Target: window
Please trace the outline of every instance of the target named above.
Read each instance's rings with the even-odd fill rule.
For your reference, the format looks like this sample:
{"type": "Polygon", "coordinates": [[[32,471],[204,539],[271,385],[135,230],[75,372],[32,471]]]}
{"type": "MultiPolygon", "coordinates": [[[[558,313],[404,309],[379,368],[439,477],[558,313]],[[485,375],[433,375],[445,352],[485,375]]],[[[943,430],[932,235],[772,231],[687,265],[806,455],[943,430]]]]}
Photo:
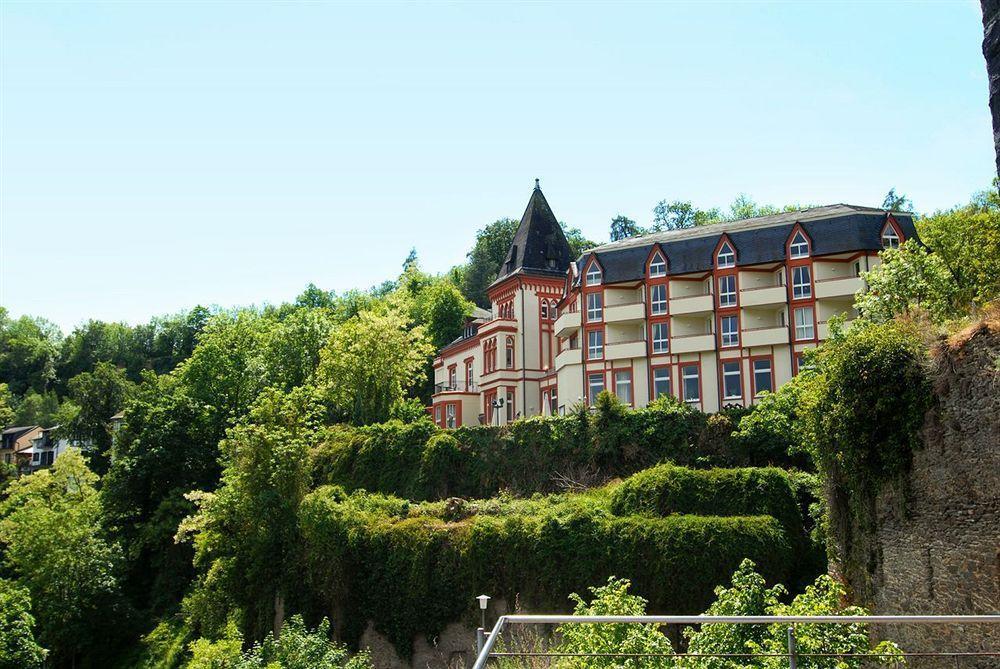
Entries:
{"type": "Polygon", "coordinates": [[[811,297],[811,283],[810,270],[808,266],[799,266],[793,268],[793,299],[802,299],[811,297]]]}
{"type": "Polygon", "coordinates": [[[796,308],[794,312],[795,326],[795,336],[796,340],[806,340],[814,338],[813,310],[811,307],[796,308]]]}
{"type": "Polygon", "coordinates": [[[728,242],[725,242],[721,248],[717,256],[717,260],[716,267],[720,269],[727,268],[735,267],[735,254],[732,248],[728,242]]]}
{"type": "Polygon", "coordinates": [[[548,319],[549,315],[549,306],[547,300],[541,300],[541,318],[543,321],[548,319]]]}
{"type": "Polygon", "coordinates": [[[681,367],[683,401],[688,402],[696,402],[700,401],[700,392],[699,369],[697,365],[687,365],[681,367]]]}
{"type": "Polygon", "coordinates": [[[600,267],[596,262],[592,262],[590,265],[586,274],[586,285],[599,285],[602,280],[602,273],[600,267]]]}
{"type": "Polygon", "coordinates": [[[652,353],[665,353],[669,352],[669,330],[667,322],[653,323],[651,327],[652,337],[652,353]]]}
{"type": "Polygon", "coordinates": [[[735,306],[737,302],[736,291],[736,277],[733,275],[719,277],[718,282],[718,287],[719,303],[720,307],[728,307],[735,306]]]}
{"type": "Polygon", "coordinates": [[[649,275],[651,278],[662,277],[666,275],[666,265],[663,257],[658,251],[653,257],[650,263],[649,270],[649,275]]]}
{"type": "Polygon", "coordinates": [[[42,453],[42,457],[41,462],[42,465],[52,465],[54,461],[54,455],[55,455],[53,451],[47,451],[42,453]]]}
{"type": "Polygon", "coordinates": [[[587,322],[601,321],[603,314],[603,297],[601,293],[597,292],[598,293],[587,293],[587,322]]]}
{"type": "Polygon", "coordinates": [[[724,347],[733,347],[739,345],[738,318],[735,316],[725,316],[720,319],[721,345],[724,347]]]}
{"type": "Polygon", "coordinates": [[[861,267],[861,263],[860,261],[856,261],[853,266],[854,272],[854,276],[856,277],[860,277],[862,271],[861,267]]]}
{"type": "Polygon", "coordinates": [[[790,258],[794,259],[806,257],[809,255],[809,246],[808,242],[801,231],[797,231],[790,246],[790,258]]]}
{"type": "Polygon", "coordinates": [[[655,315],[667,313],[667,294],[666,285],[662,284],[650,286],[650,312],[655,315]]]}
{"type": "Polygon", "coordinates": [[[742,389],[740,363],[737,361],[732,362],[722,362],[723,392],[724,399],[737,399],[742,397],[742,389]]]}
{"type": "Polygon", "coordinates": [[[588,396],[590,404],[594,404],[598,395],[604,391],[604,377],[603,373],[592,373],[588,375],[588,396]]]}
{"type": "Polygon", "coordinates": [[[886,224],[881,237],[883,246],[885,248],[897,249],[900,245],[900,238],[894,227],[890,224],[886,224]]]}
{"type": "Polygon", "coordinates": [[[472,390],[475,385],[474,380],[473,361],[469,360],[465,362],[465,370],[466,390],[472,390]]]}
{"type": "Polygon", "coordinates": [[[632,374],[630,370],[621,370],[614,373],[615,385],[615,394],[622,402],[632,404],[632,374]]]}
{"type": "Polygon", "coordinates": [[[588,332],[588,359],[599,359],[603,357],[603,331],[599,330],[592,330],[588,332]]]}
{"type": "Polygon", "coordinates": [[[506,396],[506,409],[507,421],[510,422],[515,419],[515,415],[514,392],[508,389],[506,396]]]}
{"type": "Polygon", "coordinates": [[[37,451],[36,451],[32,453],[32,463],[35,464],[39,464],[41,460],[41,453],[37,451]]]}
{"type": "Polygon", "coordinates": [[[447,404],[446,407],[446,428],[456,428],[456,404],[447,404]]]}
{"type": "Polygon", "coordinates": [[[759,395],[764,392],[773,392],[772,364],[770,359],[758,359],[753,361],[753,387],[755,395],[759,395]]]}
{"type": "Polygon", "coordinates": [[[653,370],[653,393],[654,399],[671,394],[671,387],[670,368],[658,368],[653,370]]]}
{"type": "Polygon", "coordinates": [[[507,368],[510,369],[514,367],[514,341],[512,337],[506,337],[505,354],[505,363],[507,368]]]}
{"type": "Polygon", "coordinates": [[[550,415],[557,415],[558,403],[557,389],[552,389],[550,396],[550,405],[549,409],[550,411],[550,415]]]}
{"type": "Polygon", "coordinates": [[[448,367],[448,388],[451,390],[455,390],[457,387],[457,369],[455,365],[448,367]]]}

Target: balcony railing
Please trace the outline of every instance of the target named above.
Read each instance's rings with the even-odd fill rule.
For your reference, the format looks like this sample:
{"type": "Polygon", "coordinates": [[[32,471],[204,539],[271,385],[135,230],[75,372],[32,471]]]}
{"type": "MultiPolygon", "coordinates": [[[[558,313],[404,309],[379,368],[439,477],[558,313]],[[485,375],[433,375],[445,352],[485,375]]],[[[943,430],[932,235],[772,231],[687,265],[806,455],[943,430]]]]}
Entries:
{"type": "Polygon", "coordinates": [[[464,392],[471,393],[478,392],[478,387],[476,383],[472,383],[456,382],[455,384],[443,383],[438,383],[434,385],[434,394],[445,392],[464,392]]]}

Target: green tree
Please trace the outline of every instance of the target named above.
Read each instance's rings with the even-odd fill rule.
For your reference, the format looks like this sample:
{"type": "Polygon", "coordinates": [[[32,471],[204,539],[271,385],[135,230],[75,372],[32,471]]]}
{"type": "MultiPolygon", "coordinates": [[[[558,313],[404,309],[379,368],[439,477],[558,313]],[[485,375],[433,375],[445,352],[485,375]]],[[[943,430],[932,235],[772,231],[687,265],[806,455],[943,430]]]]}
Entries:
{"type": "Polygon", "coordinates": [[[33,632],[35,620],[31,613],[30,595],[27,590],[6,579],[0,579],[0,669],[29,669],[42,666],[47,653],[36,641],[33,632]]]}
{"type": "Polygon", "coordinates": [[[780,213],[780,209],[771,205],[764,205],[756,203],[750,196],[744,193],[739,193],[731,204],[729,212],[725,219],[730,220],[738,220],[780,213]]]}
{"type": "Polygon", "coordinates": [[[619,214],[611,220],[609,237],[612,242],[618,241],[629,238],[641,235],[645,232],[635,221],[623,215],[619,214]]]}
{"type": "Polygon", "coordinates": [[[4,562],[17,583],[28,590],[36,612],[40,642],[51,649],[56,660],[69,661],[86,652],[100,652],[119,636],[129,616],[119,589],[118,574],[121,557],[120,549],[101,536],[99,495],[94,487],[97,477],[87,467],[78,450],[70,449],[57,458],[54,466],[10,482],[6,497],[0,504],[0,541],[5,547],[4,562]]]}
{"type": "Polygon", "coordinates": [[[559,222],[562,228],[568,244],[570,248],[570,254],[571,258],[578,258],[583,252],[596,246],[596,243],[586,238],[580,229],[567,226],[564,222],[559,222]]]}
{"type": "Polygon", "coordinates": [[[887,192],[882,204],[882,208],[891,211],[913,211],[912,201],[904,194],[902,193],[897,194],[894,187],[887,192]]]}
{"type": "Polygon", "coordinates": [[[682,201],[678,200],[672,201],[662,200],[653,208],[653,231],[665,231],[683,229],[717,222],[722,219],[721,212],[716,208],[705,210],[698,209],[689,201],[682,201]]]}
{"type": "Polygon", "coordinates": [[[127,379],[123,370],[107,362],[97,362],[93,372],[84,372],[70,379],[68,386],[70,398],[78,408],[72,421],[63,432],[72,440],[81,445],[86,445],[91,468],[100,475],[107,471],[109,453],[112,439],[110,423],[111,417],[121,411],[134,390],[134,384],[127,379]]]}
{"type": "Polygon", "coordinates": [[[886,249],[881,253],[882,263],[862,275],[867,285],[857,296],[855,306],[864,317],[881,322],[889,321],[896,316],[918,310],[925,312],[935,321],[940,322],[961,314],[967,306],[960,295],[961,291],[955,279],[940,256],[930,252],[916,240],[908,240],[898,249],[886,249]]]}
{"type": "Polygon", "coordinates": [[[511,246],[519,221],[511,218],[501,218],[477,231],[475,244],[468,254],[467,268],[464,273],[462,291],[466,298],[481,307],[486,308],[490,306],[486,293],[488,286],[495,280],[511,246]]]}
{"type": "Polygon", "coordinates": [[[341,414],[357,425],[385,421],[393,404],[403,399],[409,389],[418,385],[425,377],[424,365],[433,348],[428,340],[423,326],[409,327],[408,321],[397,308],[387,307],[380,312],[364,311],[335,330],[322,353],[317,379],[330,402],[341,414]]]}
{"type": "Polygon", "coordinates": [[[56,379],[56,366],[61,333],[55,325],[43,319],[23,316],[17,319],[11,319],[6,309],[0,306],[0,382],[6,383],[15,395],[24,395],[29,389],[39,393],[44,393],[56,379]]]}
{"type": "Polygon", "coordinates": [[[0,383],[0,429],[1,429],[13,424],[15,418],[14,401],[13,395],[10,391],[7,383],[0,383]]]}
{"type": "Polygon", "coordinates": [[[13,423],[17,425],[39,425],[45,427],[53,427],[61,416],[59,399],[55,391],[51,390],[39,394],[33,389],[29,389],[22,399],[18,402],[13,423]]]}
{"type": "Polygon", "coordinates": [[[448,279],[436,279],[415,297],[413,315],[416,322],[424,325],[432,346],[436,350],[446,345],[462,334],[466,316],[471,313],[472,305],[448,279]]]}
{"type": "Polygon", "coordinates": [[[294,302],[295,306],[310,308],[333,308],[336,299],[335,295],[331,292],[320,290],[315,284],[310,283],[294,302]]]}

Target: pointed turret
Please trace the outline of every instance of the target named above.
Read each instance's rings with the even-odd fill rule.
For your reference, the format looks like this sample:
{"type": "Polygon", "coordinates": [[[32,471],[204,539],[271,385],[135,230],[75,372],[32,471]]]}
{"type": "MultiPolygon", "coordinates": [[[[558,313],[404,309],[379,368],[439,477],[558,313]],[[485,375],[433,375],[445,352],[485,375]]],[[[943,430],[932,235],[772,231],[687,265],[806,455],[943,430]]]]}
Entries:
{"type": "Polygon", "coordinates": [[[497,281],[518,273],[558,276],[564,275],[572,259],[570,247],[560,225],[545,198],[536,179],[536,184],[514,237],[506,259],[500,268],[497,281]]]}

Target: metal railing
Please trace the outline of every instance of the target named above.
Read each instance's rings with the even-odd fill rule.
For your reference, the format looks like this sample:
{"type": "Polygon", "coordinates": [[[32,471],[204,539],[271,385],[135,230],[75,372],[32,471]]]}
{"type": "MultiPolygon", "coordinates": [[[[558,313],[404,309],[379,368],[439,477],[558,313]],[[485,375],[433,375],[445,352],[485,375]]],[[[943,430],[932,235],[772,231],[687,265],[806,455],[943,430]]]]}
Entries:
{"type": "Polygon", "coordinates": [[[634,616],[598,615],[583,616],[571,615],[517,615],[502,615],[488,634],[482,627],[477,632],[477,657],[472,669],[484,669],[491,659],[540,657],[553,659],[562,657],[631,658],[653,657],[750,659],[756,657],[786,657],[790,669],[797,669],[797,660],[808,658],[915,658],[947,658],[957,663],[962,658],[987,658],[1000,659],[1000,648],[989,651],[947,651],[939,650],[920,652],[866,653],[801,652],[796,647],[795,624],[827,624],[960,625],[983,624],[1000,626],[1000,615],[933,615],[797,616],[698,616],[692,615],[666,616],[656,615],[634,616]],[[784,624],[788,626],[786,653],[686,653],[658,654],[589,652],[561,652],[557,650],[494,650],[502,633],[512,625],[577,624],[603,624],[701,625],[714,624],[758,625],[784,624]]]}

